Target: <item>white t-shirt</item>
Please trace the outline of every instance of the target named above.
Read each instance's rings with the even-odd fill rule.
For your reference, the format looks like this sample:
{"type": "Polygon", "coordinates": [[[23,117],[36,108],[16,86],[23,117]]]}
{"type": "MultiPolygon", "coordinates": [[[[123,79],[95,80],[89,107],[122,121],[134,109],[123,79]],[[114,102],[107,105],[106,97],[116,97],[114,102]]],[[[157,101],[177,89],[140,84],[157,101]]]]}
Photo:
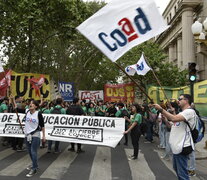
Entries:
{"type": "Polygon", "coordinates": [[[30,133],[36,130],[39,124],[38,115],[38,111],[36,111],[32,114],[31,115],[30,111],[26,111],[25,124],[25,135],[30,133]]]}
{"type": "MultiPolygon", "coordinates": [[[[174,122],[171,128],[170,136],[169,141],[173,154],[178,154],[182,152],[183,147],[192,146],[192,147],[194,151],[194,145],[190,130],[186,122],[182,121],[180,122],[174,122]]],[[[196,115],[195,111],[192,109],[186,109],[178,114],[182,115],[189,124],[192,129],[195,127],[195,123],[196,115]]]]}

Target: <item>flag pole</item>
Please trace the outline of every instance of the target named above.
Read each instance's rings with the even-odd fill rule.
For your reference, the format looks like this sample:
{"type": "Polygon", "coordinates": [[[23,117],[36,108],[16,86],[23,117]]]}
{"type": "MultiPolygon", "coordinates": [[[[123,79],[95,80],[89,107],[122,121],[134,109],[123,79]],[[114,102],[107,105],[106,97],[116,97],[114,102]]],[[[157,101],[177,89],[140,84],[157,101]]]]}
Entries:
{"type": "Polygon", "coordinates": [[[153,102],[153,101],[148,95],[141,87],[131,76],[127,74],[123,68],[118,64],[115,62],[114,63],[124,74],[134,82],[141,91],[142,92],[143,92],[150,101],[153,102]]]}
{"type": "Polygon", "coordinates": [[[158,83],[161,88],[162,92],[163,90],[164,95],[167,100],[168,103],[169,101],[169,100],[166,94],[164,89],[161,84],[160,81],[156,75],[153,69],[150,65],[145,55],[144,56],[144,52],[143,55],[148,65],[151,69],[154,76],[158,83]]]}
{"type": "Polygon", "coordinates": [[[12,104],[15,110],[15,112],[17,116],[17,120],[20,125],[20,127],[24,135],[24,130],[21,122],[19,117],[17,109],[15,107],[14,100],[15,99],[11,98],[12,100],[12,104]]]}

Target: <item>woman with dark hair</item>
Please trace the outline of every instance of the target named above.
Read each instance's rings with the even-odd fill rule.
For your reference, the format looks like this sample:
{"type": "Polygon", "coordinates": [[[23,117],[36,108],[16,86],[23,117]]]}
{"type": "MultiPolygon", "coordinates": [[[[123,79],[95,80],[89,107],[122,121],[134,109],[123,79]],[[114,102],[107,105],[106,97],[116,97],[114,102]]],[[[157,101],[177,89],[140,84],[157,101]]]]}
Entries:
{"type": "Polygon", "coordinates": [[[131,111],[133,115],[132,115],[130,119],[126,116],[125,117],[126,120],[130,123],[129,128],[123,133],[126,134],[131,131],[131,137],[132,143],[134,150],[134,154],[131,156],[130,156],[129,160],[136,160],[138,156],[139,146],[139,139],[141,135],[140,126],[140,125],[142,122],[142,117],[141,113],[142,109],[141,108],[138,104],[133,104],[135,105],[132,105],[131,111]]]}
{"type": "Polygon", "coordinates": [[[95,116],[95,107],[94,103],[90,102],[88,108],[87,114],[90,116],[95,116]]]}
{"type": "MultiPolygon", "coordinates": [[[[27,149],[30,157],[32,161],[32,165],[28,166],[27,169],[30,172],[25,176],[30,177],[34,176],[33,175],[37,173],[38,166],[38,162],[37,151],[40,146],[40,131],[42,131],[42,136],[43,134],[42,141],[45,142],[45,135],[44,120],[42,115],[43,114],[38,111],[39,105],[38,101],[32,100],[30,103],[29,107],[30,108],[26,109],[25,122],[25,129],[24,127],[25,138],[27,149]]],[[[16,109],[17,107],[15,101],[13,101],[15,106],[16,109]]]]}
{"type": "Polygon", "coordinates": [[[43,142],[45,142],[45,135],[44,120],[42,114],[37,111],[39,107],[39,105],[38,101],[32,100],[29,106],[29,111],[26,112],[25,123],[25,130],[26,140],[26,144],[30,157],[32,161],[32,165],[27,168],[27,170],[30,170],[28,174],[25,176],[29,177],[34,176],[32,175],[36,174],[38,167],[38,162],[37,151],[40,146],[40,131],[42,131],[43,135],[43,142]]]}

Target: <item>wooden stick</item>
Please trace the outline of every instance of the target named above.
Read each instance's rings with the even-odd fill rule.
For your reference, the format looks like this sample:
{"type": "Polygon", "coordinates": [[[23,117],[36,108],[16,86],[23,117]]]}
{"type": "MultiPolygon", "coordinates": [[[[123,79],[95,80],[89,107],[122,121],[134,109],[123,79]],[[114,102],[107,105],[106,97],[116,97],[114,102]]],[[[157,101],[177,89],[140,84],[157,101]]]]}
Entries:
{"type": "Polygon", "coordinates": [[[154,76],[158,83],[161,88],[162,92],[163,90],[164,95],[167,100],[168,103],[169,101],[169,100],[164,90],[164,89],[161,84],[153,69],[150,65],[147,59],[144,54],[143,52],[144,59],[145,57],[146,62],[151,69],[154,76]]]}
{"type": "Polygon", "coordinates": [[[141,87],[131,76],[127,74],[123,68],[118,64],[115,62],[113,63],[128,77],[134,82],[137,86],[146,96],[152,103],[153,101],[148,95],[141,87]]]}

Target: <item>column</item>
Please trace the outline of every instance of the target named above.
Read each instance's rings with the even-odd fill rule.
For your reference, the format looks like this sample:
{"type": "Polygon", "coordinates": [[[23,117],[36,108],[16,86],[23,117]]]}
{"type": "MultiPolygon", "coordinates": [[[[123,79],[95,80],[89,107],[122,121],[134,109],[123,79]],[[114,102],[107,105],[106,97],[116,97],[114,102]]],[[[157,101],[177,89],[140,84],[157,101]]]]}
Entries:
{"type": "Polygon", "coordinates": [[[193,8],[189,7],[184,9],[183,8],[182,19],[182,52],[183,68],[188,68],[188,63],[191,62],[195,62],[195,47],[194,49],[195,44],[193,35],[191,29],[191,27],[193,23],[193,8]]]}
{"type": "Polygon", "coordinates": [[[174,58],[174,48],[173,44],[169,44],[169,62],[173,62],[174,58]]]}
{"type": "Polygon", "coordinates": [[[179,67],[182,71],[184,68],[183,69],[182,58],[182,39],[183,38],[179,37],[177,39],[177,61],[178,69],[179,67]]]}

